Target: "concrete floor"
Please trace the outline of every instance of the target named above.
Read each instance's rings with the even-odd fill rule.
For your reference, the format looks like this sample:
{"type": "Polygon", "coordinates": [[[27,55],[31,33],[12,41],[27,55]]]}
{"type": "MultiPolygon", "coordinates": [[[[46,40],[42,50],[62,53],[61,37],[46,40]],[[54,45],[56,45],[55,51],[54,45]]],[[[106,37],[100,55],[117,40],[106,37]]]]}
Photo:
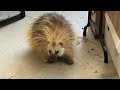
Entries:
{"type": "MultiPolygon", "coordinates": [[[[41,60],[35,57],[35,55],[31,50],[31,49],[25,39],[25,31],[28,30],[29,26],[36,18],[46,12],[42,11],[26,11],[26,16],[25,18],[7,26],[0,28],[0,78],[3,79],[117,79],[119,78],[112,61],[109,58],[109,63],[107,64],[106,65],[103,61],[103,53],[102,48],[99,41],[95,40],[90,29],[87,32],[87,37],[85,38],[82,37],[83,30],[82,28],[87,22],[87,12],[83,11],[78,11],[80,12],[74,11],[73,12],[67,11],[57,11],[57,12],[62,14],[63,15],[72,23],[76,33],[78,37],[75,43],[74,51],[75,53],[74,60],[75,58],[75,63],[72,65],[68,65],[62,62],[57,62],[53,64],[49,64],[41,62],[41,60]]],[[[0,14],[4,19],[4,12],[1,12],[0,14]]]]}

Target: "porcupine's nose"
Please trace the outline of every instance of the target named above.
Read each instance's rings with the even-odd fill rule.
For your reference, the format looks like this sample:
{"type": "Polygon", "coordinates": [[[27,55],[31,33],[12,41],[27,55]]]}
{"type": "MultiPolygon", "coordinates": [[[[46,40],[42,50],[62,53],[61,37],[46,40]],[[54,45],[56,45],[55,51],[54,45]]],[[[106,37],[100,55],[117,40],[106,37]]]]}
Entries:
{"type": "Polygon", "coordinates": [[[52,52],[53,51],[49,50],[49,53],[52,54],[52,52]]]}
{"type": "Polygon", "coordinates": [[[55,51],[56,56],[59,52],[58,49],[57,51],[55,51]]]}
{"type": "Polygon", "coordinates": [[[57,49],[53,54],[51,50],[49,50],[49,53],[52,55],[58,55],[59,51],[57,49]]]}

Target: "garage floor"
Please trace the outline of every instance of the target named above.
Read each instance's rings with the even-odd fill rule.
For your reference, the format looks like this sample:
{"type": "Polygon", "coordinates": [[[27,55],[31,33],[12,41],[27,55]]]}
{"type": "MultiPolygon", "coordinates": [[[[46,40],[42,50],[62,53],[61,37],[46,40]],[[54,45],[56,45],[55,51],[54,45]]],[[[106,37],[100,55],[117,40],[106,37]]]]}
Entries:
{"type": "MultiPolygon", "coordinates": [[[[82,37],[83,29],[82,29],[87,22],[87,12],[83,11],[78,11],[80,12],[74,11],[73,12],[67,11],[56,11],[59,13],[63,15],[72,23],[75,30],[77,36],[78,36],[76,41],[75,44],[74,50],[75,54],[74,58],[76,62],[72,65],[68,65],[62,62],[58,62],[51,64],[44,63],[39,59],[38,59],[32,51],[25,39],[25,33],[28,29],[30,24],[39,16],[46,12],[42,11],[26,11],[26,16],[25,18],[7,26],[0,28],[0,78],[3,79],[117,79],[119,78],[112,61],[109,58],[109,63],[107,64],[106,65],[103,61],[103,53],[102,48],[99,41],[95,40],[92,35],[91,30],[88,30],[87,37],[85,38],[82,37]]],[[[6,12],[1,12],[0,15],[1,18],[8,14],[3,14],[6,12]]]]}

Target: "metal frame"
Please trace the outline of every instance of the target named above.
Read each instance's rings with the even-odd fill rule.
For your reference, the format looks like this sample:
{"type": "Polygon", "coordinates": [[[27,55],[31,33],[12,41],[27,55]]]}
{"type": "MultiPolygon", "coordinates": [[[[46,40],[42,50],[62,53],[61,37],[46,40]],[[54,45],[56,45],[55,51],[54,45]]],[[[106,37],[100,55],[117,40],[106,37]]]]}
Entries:
{"type": "Polygon", "coordinates": [[[86,32],[87,28],[91,25],[96,29],[94,30],[98,30],[99,32],[99,39],[103,49],[104,55],[104,63],[108,63],[108,56],[107,49],[104,42],[104,36],[102,32],[102,24],[103,16],[104,12],[102,11],[100,11],[99,24],[98,28],[97,26],[91,18],[92,11],[88,11],[88,22],[86,26],[84,28],[83,36],[86,36],[86,32]]]}
{"type": "Polygon", "coordinates": [[[25,16],[25,11],[20,11],[20,13],[18,15],[14,16],[11,17],[4,20],[0,21],[0,27],[2,27],[12,23],[19,20],[24,18],[25,16]]]}

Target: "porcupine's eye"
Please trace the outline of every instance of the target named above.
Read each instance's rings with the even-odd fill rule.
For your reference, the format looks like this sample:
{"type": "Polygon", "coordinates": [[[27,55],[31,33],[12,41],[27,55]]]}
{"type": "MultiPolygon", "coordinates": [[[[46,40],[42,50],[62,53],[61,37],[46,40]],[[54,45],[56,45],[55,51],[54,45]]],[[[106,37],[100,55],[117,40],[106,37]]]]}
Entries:
{"type": "Polygon", "coordinates": [[[59,42],[59,44],[62,48],[63,47],[63,43],[61,42],[59,42]]]}
{"type": "Polygon", "coordinates": [[[55,54],[58,54],[59,53],[58,49],[56,52],[55,50],[55,54]]]}
{"type": "Polygon", "coordinates": [[[52,52],[50,49],[49,51],[50,55],[52,52]]]}

